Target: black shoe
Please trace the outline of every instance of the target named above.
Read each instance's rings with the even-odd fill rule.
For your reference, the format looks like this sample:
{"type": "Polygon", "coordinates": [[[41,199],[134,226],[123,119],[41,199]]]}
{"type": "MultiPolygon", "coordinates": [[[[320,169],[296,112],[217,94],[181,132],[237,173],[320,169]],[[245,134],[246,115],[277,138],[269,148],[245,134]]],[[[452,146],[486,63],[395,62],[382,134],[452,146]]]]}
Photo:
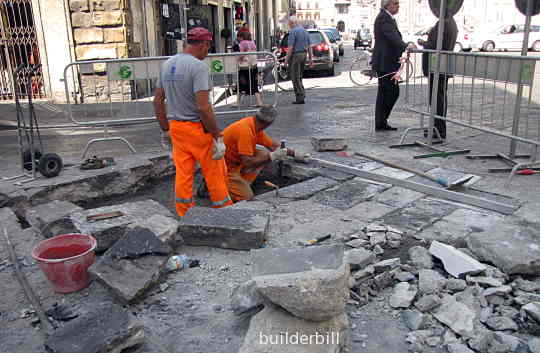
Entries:
{"type": "Polygon", "coordinates": [[[299,101],[293,101],[292,104],[305,104],[305,101],[303,100],[299,101]]]}
{"type": "MultiPolygon", "coordinates": [[[[423,134],[426,139],[428,136],[428,129],[424,129],[423,134]]],[[[446,139],[446,134],[444,133],[440,133],[440,137],[443,139],[446,139]]],[[[437,136],[435,129],[433,132],[433,136],[434,138],[438,138],[438,134],[437,136]]]]}
{"type": "Polygon", "coordinates": [[[390,125],[386,125],[381,127],[377,127],[376,126],[375,131],[397,131],[397,128],[391,127],[390,125]]]}

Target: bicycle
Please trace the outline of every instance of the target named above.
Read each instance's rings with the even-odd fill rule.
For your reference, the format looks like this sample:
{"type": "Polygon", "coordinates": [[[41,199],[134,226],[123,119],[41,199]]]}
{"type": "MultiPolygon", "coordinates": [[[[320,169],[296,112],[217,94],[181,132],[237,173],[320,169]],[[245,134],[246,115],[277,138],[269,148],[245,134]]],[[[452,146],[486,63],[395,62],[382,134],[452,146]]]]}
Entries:
{"type": "MultiPolygon", "coordinates": [[[[371,53],[367,50],[363,50],[352,62],[349,71],[349,75],[351,80],[355,85],[360,87],[369,84],[374,78],[378,79],[377,73],[371,69],[371,53]]],[[[405,69],[405,81],[408,81],[412,77],[414,70],[414,66],[410,60],[410,55],[408,51],[407,54],[400,59],[400,67],[397,71],[390,73],[384,76],[392,75],[392,76],[396,75],[398,82],[402,82],[401,78],[401,74],[405,69]]]]}

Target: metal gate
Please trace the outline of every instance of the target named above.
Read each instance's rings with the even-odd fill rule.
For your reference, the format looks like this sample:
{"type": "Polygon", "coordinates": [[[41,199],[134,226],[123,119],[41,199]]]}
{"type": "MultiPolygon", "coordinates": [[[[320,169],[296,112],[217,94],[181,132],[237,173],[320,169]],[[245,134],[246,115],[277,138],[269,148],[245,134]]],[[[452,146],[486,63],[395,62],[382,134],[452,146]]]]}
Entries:
{"type": "Polygon", "coordinates": [[[34,98],[44,98],[45,94],[39,50],[32,7],[31,0],[0,0],[0,100],[9,100],[14,99],[15,92],[22,98],[27,96],[26,82],[30,69],[29,65],[35,65],[39,67],[32,76],[31,93],[34,98]],[[20,66],[25,67],[21,70],[15,70],[20,66]],[[14,74],[15,72],[19,72],[15,78],[14,74]]]}

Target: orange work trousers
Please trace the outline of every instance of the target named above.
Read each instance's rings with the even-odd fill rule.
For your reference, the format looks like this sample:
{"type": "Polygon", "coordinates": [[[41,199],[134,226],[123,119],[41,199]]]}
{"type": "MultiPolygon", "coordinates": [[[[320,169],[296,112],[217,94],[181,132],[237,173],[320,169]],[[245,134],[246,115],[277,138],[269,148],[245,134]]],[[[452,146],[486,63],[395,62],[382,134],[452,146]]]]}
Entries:
{"type": "Polygon", "coordinates": [[[192,192],[196,161],[200,164],[203,175],[205,179],[212,203],[212,208],[217,208],[232,205],[232,201],[229,195],[227,187],[227,170],[224,158],[217,160],[212,159],[213,140],[212,135],[205,132],[202,123],[198,122],[171,121],[169,131],[173,148],[173,158],[176,170],[175,188],[176,202],[176,209],[179,216],[183,216],[194,204],[192,197],[192,192]]]}
{"type": "MultiPolygon", "coordinates": [[[[244,200],[249,200],[253,198],[254,194],[251,186],[257,177],[264,166],[261,166],[250,172],[242,172],[245,167],[241,164],[239,168],[237,166],[236,171],[229,171],[228,176],[228,185],[229,193],[235,203],[244,200]]],[[[255,152],[255,158],[262,154],[268,154],[268,150],[261,150],[257,149],[255,152]]]]}

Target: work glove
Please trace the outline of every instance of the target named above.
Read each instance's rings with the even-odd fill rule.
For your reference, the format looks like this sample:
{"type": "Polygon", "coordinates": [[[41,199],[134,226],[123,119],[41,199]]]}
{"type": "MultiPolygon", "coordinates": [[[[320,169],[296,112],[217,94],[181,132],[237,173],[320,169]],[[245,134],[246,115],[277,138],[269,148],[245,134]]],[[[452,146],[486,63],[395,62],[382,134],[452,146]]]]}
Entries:
{"type": "Polygon", "coordinates": [[[270,153],[270,160],[273,161],[278,160],[282,160],[286,159],[287,155],[287,148],[279,148],[274,151],[270,153]]]}
{"type": "Polygon", "coordinates": [[[217,160],[218,160],[224,157],[226,151],[226,147],[223,141],[223,137],[219,137],[218,140],[214,139],[214,145],[213,150],[212,159],[217,160]]]}
{"type": "Polygon", "coordinates": [[[300,153],[296,152],[294,156],[294,160],[297,162],[302,163],[309,163],[309,162],[311,159],[311,154],[307,153],[300,153]]]}
{"type": "Polygon", "coordinates": [[[172,148],[171,139],[168,131],[163,131],[162,129],[161,134],[161,145],[164,151],[171,151],[172,148]]]}

